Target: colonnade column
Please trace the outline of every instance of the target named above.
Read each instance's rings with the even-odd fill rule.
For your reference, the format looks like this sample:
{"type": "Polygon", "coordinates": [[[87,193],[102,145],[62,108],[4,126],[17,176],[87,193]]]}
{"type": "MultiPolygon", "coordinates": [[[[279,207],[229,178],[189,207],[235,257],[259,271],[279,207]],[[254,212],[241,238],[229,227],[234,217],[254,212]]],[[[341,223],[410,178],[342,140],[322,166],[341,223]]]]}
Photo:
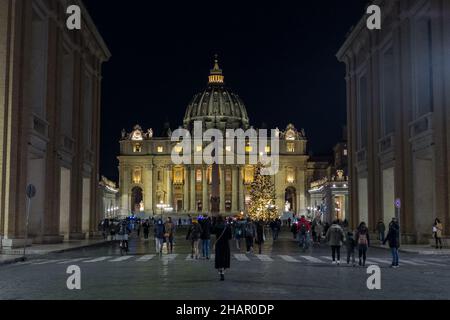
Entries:
{"type": "Polygon", "coordinates": [[[238,176],[239,176],[238,171],[239,170],[237,167],[233,167],[232,170],[232,213],[234,214],[239,210],[238,201],[239,186],[238,179],[239,179],[238,176]]]}
{"type": "Polygon", "coordinates": [[[208,194],[208,190],[207,171],[207,167],[204,167],[202,171],[202,210],[204,213],[209,211],[210,209],[208,194]]]}
{"type": "Polygon", "coordinates": [[[220,166],[220,213],[225,213],[226,209],[225,204],[225,180],[226,169],[224,166],[220,166]]]}
{"type": "Polygon", "coordinates": [[[243,167],[239,167],[238,170],[239,176],[238,180],[239,194],[239,211],[244,211],[245,207],[244,189],[243,172],[244,168],[243,167]]]}
{"type": "Polygon", "coordinates": [[[145,166],[144,179],[144,204],[145,212],[148,213],[153,214],[153,165],[150,164],[145,166]]]}
{"type": "Polygon", "coordinates": [[[184,171],[184,192],[183,207],[183,211],[185,212],[189,211],[189,183],[190,177],[189,173],[190,169],[189,166],[185,166],[184,171]]]}
{"type": "Polygon", "coordinates": [[[196,206],[196,171],[195,167],[191,167],[190,172],[190,209],[191,213],[193,213],[197,211],[196,206]]]}
{"type": "Polygon", "coordinates": [[[168,166],[166,169],[167,187],[167,204],[168,204],[173,207],[172,194],[173,185],[172,180],[172,170],[171,166],[168,166]]]}

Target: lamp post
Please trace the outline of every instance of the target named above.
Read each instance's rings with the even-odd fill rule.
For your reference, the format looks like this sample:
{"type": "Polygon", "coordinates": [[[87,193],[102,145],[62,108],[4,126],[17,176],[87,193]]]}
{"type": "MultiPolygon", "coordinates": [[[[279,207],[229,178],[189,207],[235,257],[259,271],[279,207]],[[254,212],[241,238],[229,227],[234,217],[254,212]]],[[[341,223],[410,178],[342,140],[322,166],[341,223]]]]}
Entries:
{"type": "Polygon", "coordinates": [[[163,201],[161,201],[158,205],[157,203],[157,208],[161,210],[161,219],[163,219],[163,215],[164,211],[170,206],[167,204],[163,203],[163,201]]]}

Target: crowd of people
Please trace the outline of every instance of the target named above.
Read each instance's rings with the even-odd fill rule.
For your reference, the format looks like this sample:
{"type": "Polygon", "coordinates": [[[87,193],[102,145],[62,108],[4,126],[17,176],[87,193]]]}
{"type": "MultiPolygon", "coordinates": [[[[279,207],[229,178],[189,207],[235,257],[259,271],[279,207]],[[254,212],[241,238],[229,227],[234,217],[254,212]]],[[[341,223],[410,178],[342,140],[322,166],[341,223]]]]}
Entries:
{"type": "MultiPolygon", "coordinates": [[[[190,242],[191,252],[191,258],[197,260],[202,258],[207,260],[211,258],[211,246],[215,253],[215,266],[219,273],[221,281],[225,279],[225,270],[230,268],[230,241],[234,240],[236,251],[244,251],[248,254],[254,253],[257,244],[257,252],[261,254],[266,238],[267,230],[271,230],[272,238],[274,242],[278,240],[283,224],[281,220],[277,219],[269,222],[255,221],[249,218],[235,218],[211,217],[204,215],[197,218],[190,218],[187,225],[186,240],[190,242]],[[212,246],[211,241],[213,234],[215,240],[212,246]]],[[[364,267],[366,265],[368,250],[371,245],[370,232],[365,222],[361,222],[355,230],[351,230],[347,221],[334,220],[331,225],[324,222],[318,217],[311,221],[302,216],[297,220],[288,219],[287,223],[294,238],[305,251],[311,246],[319,247],[323,244],[328,244],[331,249],[332,264],[341,265],[341,248],[345,247],[347,255],[346,260],[348,265],[364,267]]],[[[109,237],[113,240],[128,240],[128,235],[135,231],[138,237],[143,236],[144,240],[148,240],[152,228],[155,242],[156,253],[163,255],[164,245],[165,244],[167,254],[173,254],[175,234],[178,227],[186,225],[180,219],[174,223],[170,217],[165,220],[159,219],[135,220],[114,220],[104,219],[99,226],[105,239],[109,237]]],[[[389,244],[392,256],[392,268],[399,268],[400,227],[397,219],[393,218],[386,231],[383,220],[377,223],[375,232],[380,243],[384,245],[389,244]]],[[[442,239],[443,226],[439,219],[435,219],[432,229],[437,249],[442,249],[442,239]]]]}

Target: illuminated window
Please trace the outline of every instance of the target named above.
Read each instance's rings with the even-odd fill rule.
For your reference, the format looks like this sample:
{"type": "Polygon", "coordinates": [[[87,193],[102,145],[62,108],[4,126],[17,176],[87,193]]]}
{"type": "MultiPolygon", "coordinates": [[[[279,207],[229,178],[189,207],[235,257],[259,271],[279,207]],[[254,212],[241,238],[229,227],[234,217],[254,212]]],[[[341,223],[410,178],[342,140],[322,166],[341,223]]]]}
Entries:
{"type": "Polygon", "coordinates": [[[202,170],[197,170],[196,173],[196,181],[198,182],[202,182],[202,170]]]}
{"type": "Polygon", "coordinates": [[[174,179],[173,183],[177,185],[183,184],[184,181],[183,176],[183,168],[178,167],[174,169],[174,179]]]}
{"type": "Polygon", "coordinates": [[[244,183],[247,184],[251,184],[253,182],[254,178],[254,168],[252,167],[246,167],[244,171],[244,183]]]}
{"type": "Polygon", "coordinates": [[[196,148],[196,152],[202,152],[203,148],[202,146],[197,146],[196,148]]]}
{"type": "Polygon", "coordinates": [[[348,150],[346,149],[344,149],[343,154],[345,156],[349,155],[348,154],[348,150]]]}
{"type": "Polygon", "coordinates": [[[287,168],[287,183],[291,183],[289,184],[295,183],[295,170],[292,168],[287,168]]]}
{"type": "Polygon", "coordinates": [[[265,152],[268,153],[272,152],[271,151],[271,147],[270,146],[266,146],[265,148],[265,152]]]}
{"type": "Polygon", "coordinates": [[[247,153],[249,153],[253,152],[253,148],[249,142],[248,144],[247,142],[246,147],[245,149],[247,153]]]}
{"type": "Polygon", "coordinates": [[[164,152],[164,148],[162,146],[158,146],[157,148],[157,152],[159,153],[163,153],[164,152]]]}
{"type": "Polygon", "coordinates": [[[227,183],[231,183],[232,181],[232,171],[228,169],[225,172],[225,180],[227,183]]]}
{"type": "Polygon", "coordinates": [[[133,174],[133,183],[136,184],[140,184],[141,182],[142,175],[142,171],[141,168],[137,167],[135,169],[134,167],[133,174]]]}
{"type": "Polygon", "coordinates": [[[226,146],[226,150],[227,152],[231,152],[232,151],[232,147],[230,146],[226,146]]]}
{"type": "Polygon", "coordinates": [[[287,152],[292,153],[296,152],[295,151],[295,144],[293,143],[287,143],[287,148],[286,146],[287,152]]]}
{"type": "Polygon", "coordinates": [[[176,145],[178,146],[174,146],[176,147],[174,148],[176,153],[181,153],[183,150],[182,146],[176,145]]]}
{"type": "Polygon", "coordinates": [[[142,148],[141,144],[135,144],[133,148],[133,152],[135,153],[139,153],[142,152],[142,148]]]}

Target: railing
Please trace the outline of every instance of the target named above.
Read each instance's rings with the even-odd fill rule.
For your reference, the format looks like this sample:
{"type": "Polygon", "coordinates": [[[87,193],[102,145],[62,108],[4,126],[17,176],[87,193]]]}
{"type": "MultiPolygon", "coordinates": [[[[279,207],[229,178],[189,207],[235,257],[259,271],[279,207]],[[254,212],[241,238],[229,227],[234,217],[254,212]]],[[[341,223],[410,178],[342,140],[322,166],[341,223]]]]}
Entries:
{"type": "Polygon", "coordinates": [[[429,113],[420,117],[409,124],[410,130],[410,134],[411,138],[414,138],[428,131],[432,130],[433,126],[433,113],[429,113]]]}
{"type": "Polygon", "coordinates": [[[357,159],[358,163],[362,162],[367,161],[367,153],[366,149],[363,149],[357,152],[357,159]]]}
{"type": "Polygon", "coordinates": [[[49,126],[48,122],[42,119],[38,116],[34,114],[33,113],[32,120],[32,127],[33,131],[46,138],[48,137],[48,126],[49,126]]]}
{"type": "Polygon", "coordinates": [[[74,148],[74,140],[71,138],[65,135],[61,135],[61,139],[60,144],[61,142],[61,147],[65,150],[72,153],[74,148]]]}
{"type": "Polygon", "coordinates": [[[395,145],[394,134],[388,134],[390,135],[386,136],[379,140],[378,144],[379,146],[379,152],[382,153],[393,149],[395,145]]]}

